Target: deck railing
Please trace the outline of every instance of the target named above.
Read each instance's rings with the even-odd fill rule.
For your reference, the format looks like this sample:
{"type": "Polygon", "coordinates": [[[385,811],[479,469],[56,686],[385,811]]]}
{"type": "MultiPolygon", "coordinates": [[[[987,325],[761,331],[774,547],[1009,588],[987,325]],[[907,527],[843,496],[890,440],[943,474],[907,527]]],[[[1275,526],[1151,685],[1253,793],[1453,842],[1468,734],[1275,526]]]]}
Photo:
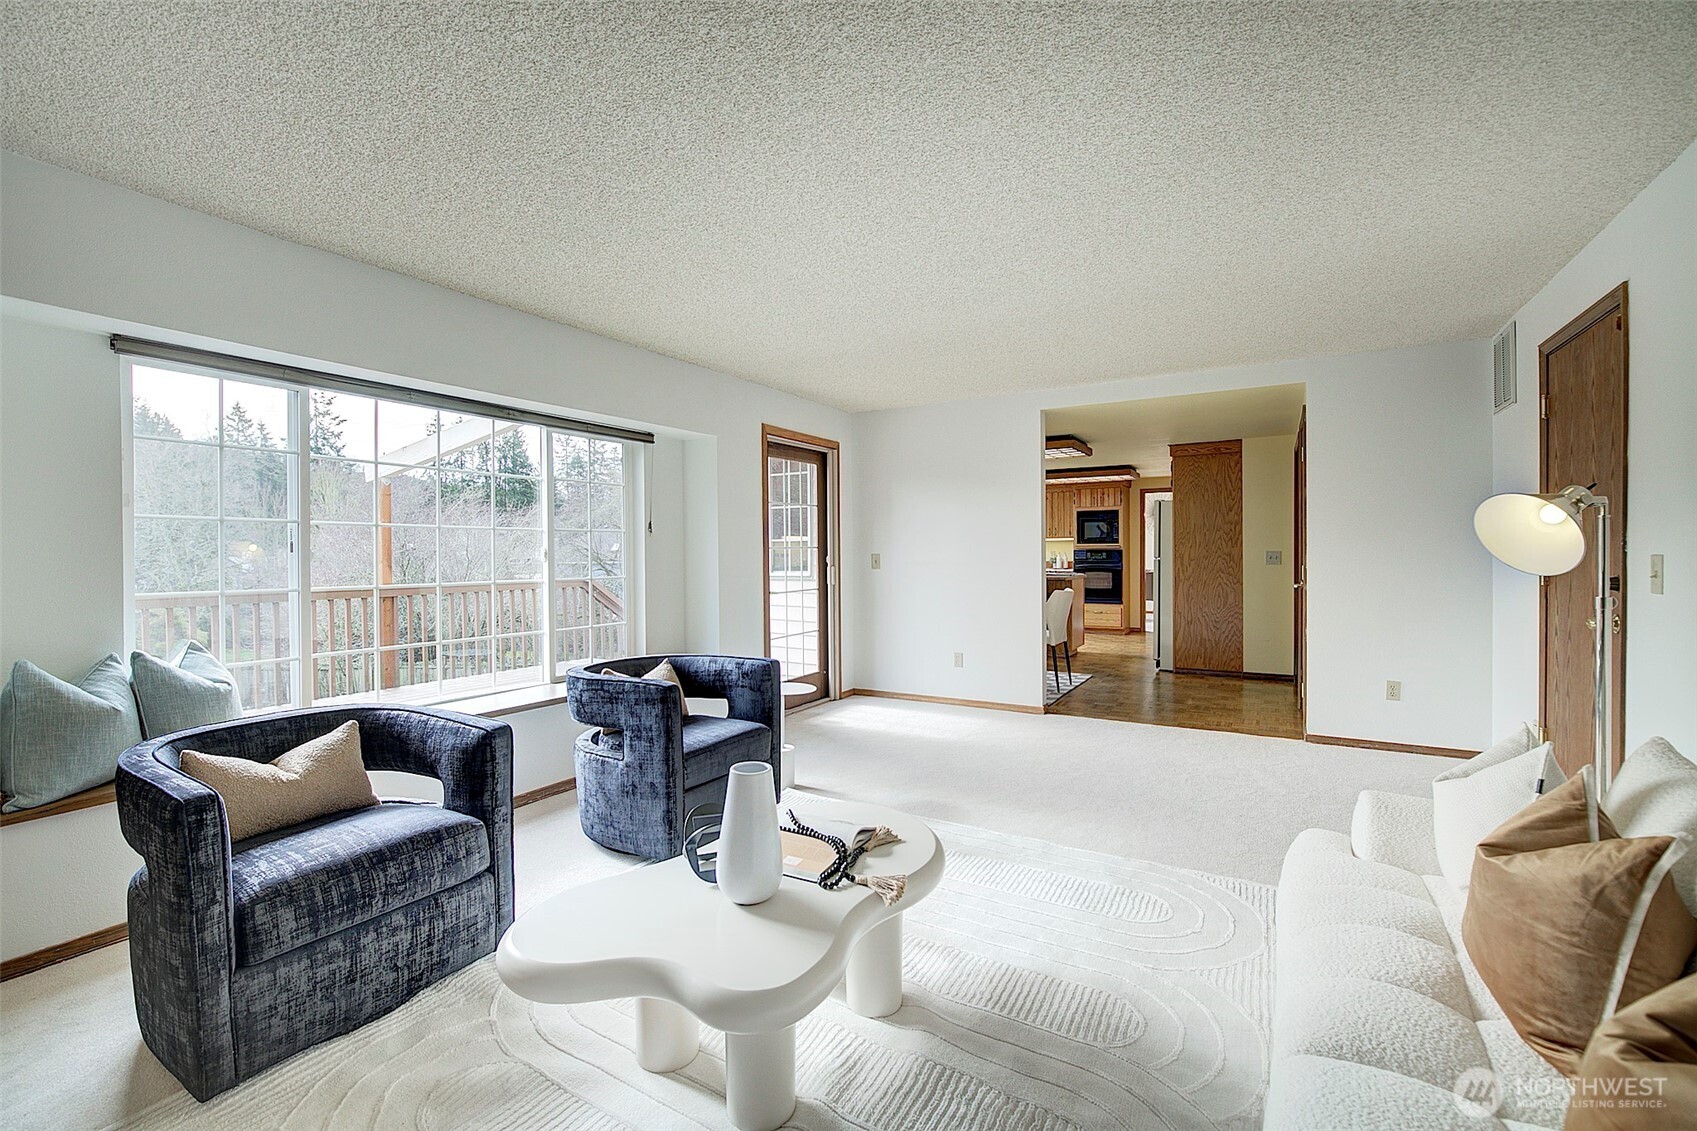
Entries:
{"type": "MultiPolygon", "coordinates": [[[[383,688],[401,688],[439,679],[449,681],[542,667],[547,610],[541,581],[441,585],[439,605],[431,609],[437,586],[385,586],[378,588],[319,588],[311,591],[314,699],[354,694],[383,688]]],[[[233,665],[249,706],[293,701],[288,685],[297,632],[289,589],[227,594],[221,624],[219,595],[213,591],[136,596],[136,648],[164,656],[184,640],[196,640],[233,665]]],[[[557,658],[568,663],[624,653],[625,607],[622,597],[597,580],[556,581],[557,658]]]]}

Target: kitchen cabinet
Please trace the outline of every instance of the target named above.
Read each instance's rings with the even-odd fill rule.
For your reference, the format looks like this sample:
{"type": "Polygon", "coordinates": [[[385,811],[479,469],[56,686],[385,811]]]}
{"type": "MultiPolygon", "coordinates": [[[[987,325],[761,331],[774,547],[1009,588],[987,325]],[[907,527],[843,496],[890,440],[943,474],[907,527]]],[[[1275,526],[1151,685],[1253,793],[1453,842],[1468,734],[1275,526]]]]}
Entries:
{"type": "Polygon", "coordinates": [[[1075,516],[1079,492],[1077,488],[1050,485],[1046,488],[1045,511],[1045,537],[1071,539],[1075,537],[1075,516]]]}
{"type": "Polygon", "coordinates": [[[1121,604],[1092,603],[1084,605],[1084,628],[1089,629],[1120,632],[1125,628],[1125,606],[1121,604]]]}
{"type": "Polygon", "coordinates": [[[1095,484],[1079,487],[1076,491],[1076,509],[1115,509],[1124,507],[1126,493],[1123,484],[1095,484]]]}
{"type": "Polygon", "coordinates": [[[1076,533],[1075,516],[1079,509],[1126,509],[1127,491],[1123,484],[1092,484],[1080,486],[1067,486],[1051,484],[1046,487],[1045,512],[1045,538],[1074,538],[1076,533]]]}

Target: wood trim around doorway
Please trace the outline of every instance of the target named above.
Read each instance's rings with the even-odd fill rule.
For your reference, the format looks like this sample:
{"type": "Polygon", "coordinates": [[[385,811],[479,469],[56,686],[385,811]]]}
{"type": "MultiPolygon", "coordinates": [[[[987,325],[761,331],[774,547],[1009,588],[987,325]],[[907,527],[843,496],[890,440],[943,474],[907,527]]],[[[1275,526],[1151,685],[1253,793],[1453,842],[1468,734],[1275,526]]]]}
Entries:
{"type": "Polygon", "coordinates": [[[1140,633],[1144,631],[1144,620],[1150,595],[1148,588],[1148,572],[1144,567],[1148,552],[1145,542],[1146,535],[1147,495],[1164,493],[1171,495],[1170,476],[1168,485],[1163,487],[1138,487],[1137,492],[1137,571],[1139,600],[1131,631],[1140,633]]]}
{"type": "Polygon", "coordinates": [[[825,497],[823,501],[828,521],[827,546],[826,614],[821,629],[825,653],[827,687],[822,696],[808,699],[808,703],[839,698],[844,695],[840,643],[840,583],[842,574],[840,485],[841,471],[841,449],[838,441],[762,422],[760,443],[761,529],[762,647],[767,653],[771,646],[770,623],[771,602],[770,581],[770,476],[768,467],[769,449],[774,442],[819,453],[823,457],[825,497]]]}

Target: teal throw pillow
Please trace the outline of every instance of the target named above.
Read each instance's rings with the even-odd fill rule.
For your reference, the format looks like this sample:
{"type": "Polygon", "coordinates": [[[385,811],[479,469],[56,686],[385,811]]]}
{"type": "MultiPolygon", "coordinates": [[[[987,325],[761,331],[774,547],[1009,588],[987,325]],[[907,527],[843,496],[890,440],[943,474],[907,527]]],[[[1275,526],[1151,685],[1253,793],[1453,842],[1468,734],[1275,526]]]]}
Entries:
{"type": "Polygon", "coordinates": [[[169,662],[139,651],[131,654],[131,673],[145,734],[151,739],[184,730],[239,718],[244,713],[240,695],[232,673],[200,643],[191,641],[175,650],[169,662]]]}
{"type": "Polygon", "coordinates": [[[36,807],[113,780],[120,753],[142,740],[140,719],[125,663],[117,654],[108,654],[74,685],[51,675],[25,660],[15,662],[10,680],[0,694],[0,789],[5,795],[5,813],[36,807]]]}

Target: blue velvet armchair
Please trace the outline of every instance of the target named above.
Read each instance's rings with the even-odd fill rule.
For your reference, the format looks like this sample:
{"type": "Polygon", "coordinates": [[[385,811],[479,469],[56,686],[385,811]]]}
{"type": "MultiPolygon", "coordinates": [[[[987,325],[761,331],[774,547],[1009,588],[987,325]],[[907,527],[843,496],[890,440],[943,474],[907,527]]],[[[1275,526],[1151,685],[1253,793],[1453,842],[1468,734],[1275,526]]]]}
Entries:
{"type": "Polygon", "coordinates": [[[601,846],[650,859],[666,859],[682,853],[685,814],[699,803],[723,804],[729,767],[741,761],[768,762],[773,768],[774,791],[780,790],[783,706],[777,660],[709,655],[630,657],[570,670],[567,675],[568,707],[575,720],[592,728],[579,737],[574,748],[580,820],[586,835],[601,846]],[[684,715],[677,689],[669,682],[601,675],[603,668],[638,677],[669,658],[688,697],[726,699],[728,716],[684,715]]]}
{"type": "Polygon", "coordinates": [[[122,835],[144,859],[127,892],[130,953],[138,1021],[146,1044],[196,1098],[203,1101],[314,1044],[352,1030],[389,1011],[438,979],[491,952],[514,916],[512,849],[512,736],[508,725],[444,711],[393,707],[346,707],[284,712],[181,732],[139,744],[122,754],[115,783],[122,835]],[[424,774],[442,782],[445,803],[387,801],[231,843],[219,794],[179,769],[181,750],[267,761],[350,720],[358,721],[365,768],[424,774]]]}

